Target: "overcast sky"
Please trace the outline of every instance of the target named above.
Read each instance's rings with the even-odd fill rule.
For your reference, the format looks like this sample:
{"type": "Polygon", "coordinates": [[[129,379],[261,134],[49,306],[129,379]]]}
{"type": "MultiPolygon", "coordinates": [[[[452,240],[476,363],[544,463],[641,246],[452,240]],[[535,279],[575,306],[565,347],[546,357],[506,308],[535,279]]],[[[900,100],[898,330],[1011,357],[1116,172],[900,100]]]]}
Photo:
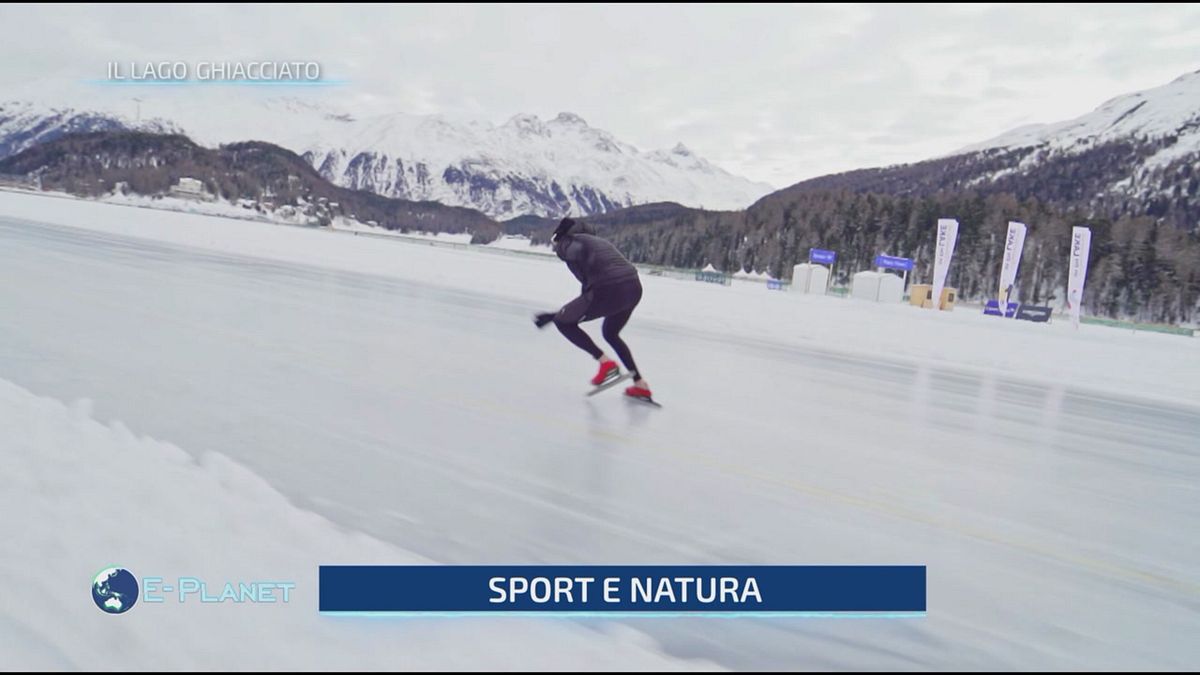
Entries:
{"type": "Polygon", "coordinates": [[[290,95],[332,99],[359,115],[395,111],[472,117],[499,123],[522,111],[546,118],[568,110],[644,150],[683,144],[727,169],[781,187],[823,173],[930,158],[1026,123],[1056,121],[1083,114],[1115,95],[1159,85],[1200,67],[1200,5],[918,6],[561,6],[401,7],[43,6],[0,6],[0,92],[34,82],[76,86],[85,79],[103,78],[107,61],[297,59],[321,62],[326,77],[348,80],[342,87],[288,90],[290,95]]]}

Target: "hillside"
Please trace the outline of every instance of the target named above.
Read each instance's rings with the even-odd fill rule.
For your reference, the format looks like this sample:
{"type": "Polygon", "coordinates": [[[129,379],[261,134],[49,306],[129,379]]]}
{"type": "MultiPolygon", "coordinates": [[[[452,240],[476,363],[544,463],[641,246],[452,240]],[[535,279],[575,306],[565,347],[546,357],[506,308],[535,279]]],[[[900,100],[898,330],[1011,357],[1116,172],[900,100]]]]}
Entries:
{"type": "Polygon", "coordinates": [[[257,209],[277,209],[285,206],[311,213],[314,223],[327,224],[333,218],[344,215],[364,222],[373,221],[385,229],[472,233],[480,241],[491,241],[501,232],[498,224],[474,210],[428,202],[412,202],[339,187],[325,180],[297,154],[283,148],[262,142],[233,143],[214,149],[202,147],[181,135],[165,135],[128,131],[115,131],[69,135],[36,145],[0,162],[0,173],[32,175],[40,178],[42,187],[92,198],[116,192],[153,197],[166,195],[181,177],[199,179],[213,196],[234,203],[251,203],[257,209]]]}

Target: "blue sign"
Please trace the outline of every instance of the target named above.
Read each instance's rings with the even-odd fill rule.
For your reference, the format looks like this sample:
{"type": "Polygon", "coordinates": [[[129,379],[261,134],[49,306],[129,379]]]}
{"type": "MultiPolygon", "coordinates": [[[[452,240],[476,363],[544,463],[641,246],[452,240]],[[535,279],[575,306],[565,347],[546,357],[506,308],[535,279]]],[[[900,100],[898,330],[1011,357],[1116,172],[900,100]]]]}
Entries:
{"type": "Polygon", "coordinates": [[[319,570],[319,611],[343,613],[484,613],[533,612],[563,614],[594,613],[791,614],[801,613],[912,614],[926,611],[926,566],[321,566],[319,570]]]}
{"type": "Polygon", "coordinates": [[[838,254],[834,251],[812,248],[810,251],[810,262],[820,264],[831,265],[835,263],[837,255],[838,254]]]}
{"type": "Polygon", "coordinates": [[[907,271],[911,271],[914,266],[913,259],[898,257],[880,254],[875,257],[875,266],[879,268],[907,271]]]}
{"type": "Polygon", "coordinates": [[[780,280],[772,279],[768,279],[766,285],[768,290],[784,290],[784,283],[780,280]]]}
{"type": "Polygon", "coordinates": [[[1002,316],[1008,318],[1012,318],[1016,316],[1018,310],[1019,304],[1014,302],[1009,302],[1005,311],[1001,312],[998,300],[989,300],[985,303],[984,312],[985,315],[996,316],[1002,316]]]}

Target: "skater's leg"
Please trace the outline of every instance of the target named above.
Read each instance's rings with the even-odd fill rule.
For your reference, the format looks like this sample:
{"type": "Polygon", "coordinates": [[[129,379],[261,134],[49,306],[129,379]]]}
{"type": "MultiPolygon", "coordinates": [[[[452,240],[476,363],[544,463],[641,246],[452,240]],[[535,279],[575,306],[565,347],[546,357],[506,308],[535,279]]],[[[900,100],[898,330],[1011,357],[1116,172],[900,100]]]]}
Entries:
{"type": "Polygon", "coordinates": [[[604,354],[578,324],[584,320],[594,296],[589,292],[582,295],[568,303],[555,315],[554,322],[559,331],[572,343],[599,361],[607,360],[604,354]]]}
{"type": "Polygon", "coordinates": [[[637,389],[649,396],[649,385],[644,379],[635,362],[630,349],[620,336],[620,333],[627,323],[642,297],[642,288],[638,281],[628,284],[624,284],[608,289],[604,297],[606,308],[614,310],[606,316],[602,328],[602,333],[606,341],[611,345],[634,379],[634,387],[626,391],[627,395],[632,390],[637,389]]]}
{"type": "Polygon", "coordinates": [[[620,337],[619,333],[628,321],[633,311],[632,308],[613,315],[605,319],[602,330],[605,339],[614,349],[634,380],[634,385],[626,389],[626,396],[649,399],[650,395],[650,387],[637,368],[630,350],[626,344],[620,337]]]}
{"type": "Polygon", "coordinates": [[[629,348],[619,335],[631,316],[634,309],[630,308],[607,317],[603,320],[602,333],[605,341],[611,345],[631,376],[640,381],[641,377],[629,348]]]}
{"type": "Polygon", "coordinates": [[[578,323],[568,323],[556,319],[555,322],[557,328],[568,340],[581,349],[587,352],[594,358],[598,360],[604,360],[604,355],[594,342],[580,326],[578,323]]]}

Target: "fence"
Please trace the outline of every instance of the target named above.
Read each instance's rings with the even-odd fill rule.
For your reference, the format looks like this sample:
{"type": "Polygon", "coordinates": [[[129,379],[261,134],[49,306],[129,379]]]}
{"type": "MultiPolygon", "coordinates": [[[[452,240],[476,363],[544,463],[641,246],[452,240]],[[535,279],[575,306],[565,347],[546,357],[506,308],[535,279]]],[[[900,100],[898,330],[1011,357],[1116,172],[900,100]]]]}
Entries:
{"type": "Polygon", "coordinates": [[[1131,330],[1188,336],[1193,338],[1195,334],[1195,329],[1162,324],[1142,323],[1095,317],[1084,316],[1079,319],[1081,323],[1127,329],[1131,330]]]}
{"type": "Polygon", "coordinates": [[[731,285],[732,282],[730,276],[720,272],[707,270],[701,270],[696,272],[694,277],[696,281],[725,285],[731,285]]]}

